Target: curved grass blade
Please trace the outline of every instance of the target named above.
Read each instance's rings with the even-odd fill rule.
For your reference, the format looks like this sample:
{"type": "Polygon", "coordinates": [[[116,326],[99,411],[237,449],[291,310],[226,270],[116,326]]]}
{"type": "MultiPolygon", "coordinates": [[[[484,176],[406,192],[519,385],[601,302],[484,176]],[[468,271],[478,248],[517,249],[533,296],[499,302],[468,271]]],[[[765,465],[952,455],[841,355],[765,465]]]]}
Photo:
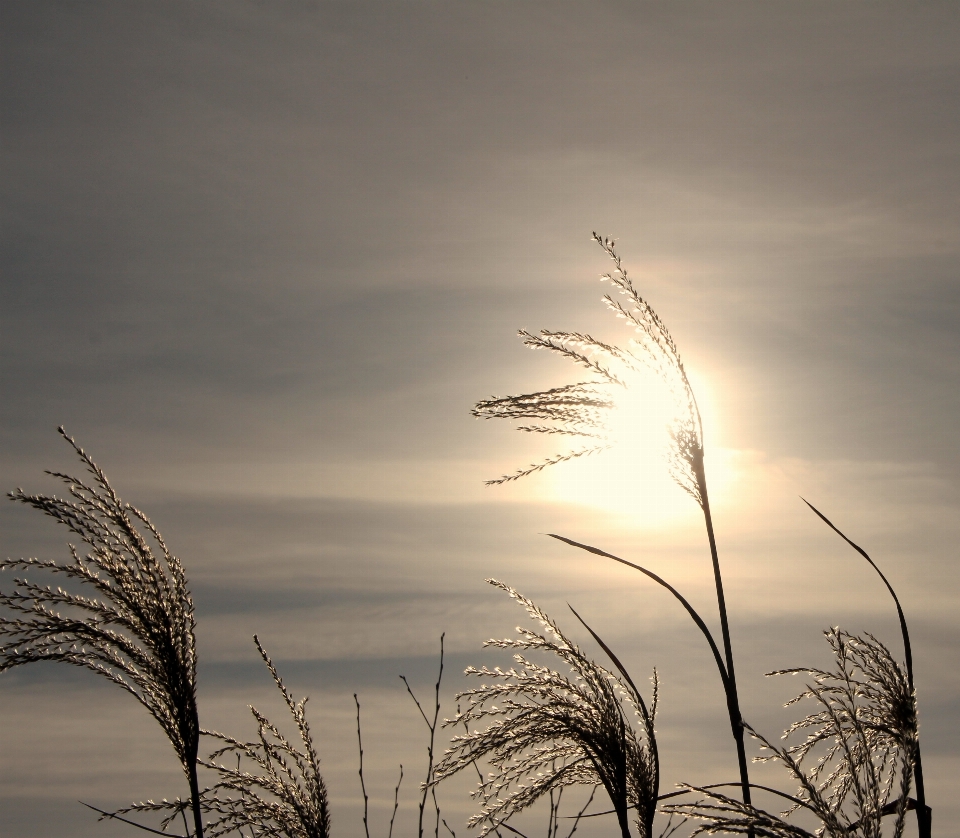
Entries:
{"type": "Polygon", "coordinates": [[[633,692],[636,699],[643,713],[645,722],[650,724],[650,717],[645,704],[641,695],[628,672],[616,655],[602,639],[586,622],[572,606],[568,602],[568,607],[581,624],[583,625],[617,668],[620,673],[633,692]]]}
{"type": "Polygon", "coordinates": [[[641,572],[671,592],[689,614],[703,634],[713,653],[723,685],[725,693],[729,698],[730,687],[726,669],[719,649],[708,627],[698,613],[679,591],[655,573],[641,566],[591,546],[583,544],[553,533],[547,533],[548,536],[570,545],[594,554],[611,559],[641,572]]]}
{"type": "MultiPolygon", "coordinates": [[[[895,602],[903,639],[907,675],[910,688],[914,690],[914,681],[912,651],[908,629],[904,613],[898,597],[893,587],[884,574],[863,548],[856,544],[811,503],[801,496],[802,501],[829,527],[866,560],[880,577],[895,602]]],[[[932,826],[932,810],[926,804],[919,739],[916,746],[914,773],[917,790],[917,803],[916,807],[918,824],[921,838],[930,838],[932,826]]]]}
{"type": "Polygon", "coordinates": [[[890,582],[865,550],[851,540],[822,513],[801,495],[801,500],[825,523],[866,560],[877,573],[887,588],[894,601],[897,611],[903,638],[906,668],[911,687],[913,687],[913,677],[912,652],[907,624],[900,602],[896,593],[890,582]]]}
{"type": "MultiPolygon", "coordinates": [[[[642,713],[644,723],[647,729],[647,736],[654,764],[655,780],[655,789],[659,788],[660,765],[658,748],[654,732],[654,721],[640,693],[628,672],[617,656],[602,639],[586,622],[568,602],[568,606],[574,615],[587,630],[613,663],[633,692],[635,701],[642,713]]],[[[653,705],[654,713],[656,710],[656,696],[653,705]]]]}

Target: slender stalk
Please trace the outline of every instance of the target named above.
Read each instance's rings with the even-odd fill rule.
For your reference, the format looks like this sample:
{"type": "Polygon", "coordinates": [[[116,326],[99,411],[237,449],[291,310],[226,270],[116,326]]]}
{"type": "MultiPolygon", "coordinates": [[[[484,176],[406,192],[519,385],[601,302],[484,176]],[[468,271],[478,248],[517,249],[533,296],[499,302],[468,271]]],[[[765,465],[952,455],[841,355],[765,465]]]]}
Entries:
{"type": "Polygon", "coordinates": [[[705,475],[702,449],[698,449],[692,463],[699,490],[713,566],[727,675],[725,686],[728,711],[730,718],[731,730],[736,745],[743,803],[751,804],[751,798],[748,765],[745,752],[743,722],[739,704],[731,642],[724,593],[705,475]]]}
{"type": "Polygon", "coordinates": [[[388,838],[392,838],[394,823],[398,809],[399,801],[399,790],[403,777],[403,767],[401,763],[398,782],[395,788],[395,802],[393,811],[390,822],[388,834],[388,838]]]}
{"type": "Polygon", "coordinates": [[[364,803],[363,821],[366,838],[370,838],[368,817],[369,799],[366,791],[363,770],[363,753],[361,733],[360,708],[358,697],[354,694],[357,713],[357,728],[359,759],[359,776],[364,803]]]}
{"type": "Polygon", "coordinates": [[[176,834],[151,828],[132,820],[125,818],[114,812],[108,812],[85,802],[79,801],[81,805],[99,813],[101,816],[100,820],[106,819],[119,821],[132,826],[140,830],[163,836],[166,838],[192,838],[187,828],[185,836],[177,836],[176,834]]]}
{"type": "Polygon", "coordinates": [[[585,815],[586,810],[591,804],[595,795],[597,786],[594,786],[585,804],[581,808],[577,814],[573,819],[574,821],[572,827],[565,838],[571,838],[578,828],[581,820],[585,815]]]}
{"type": "Polygon", "coordinates": [[[404,683],[409,694],[414,702],[430,732],[430,736],[428,744],[428,763],[426,780],[423,786],[422,797],[419,805],[418,838],[423,838],[423,821],[428,792],[432,794],[436,814],[435,831],[435,838],[439,837],[440,810],[436,798],[434,778],[434,758],[435,736],[439,718],[440,704],[440,690],[444,666],[444,643],[445,633],[442,633],[440,639],[440,659],[438,676],[435,686],[435,707],[432,721],[427,716],[404,675],[399,676],[404,683]]]}
{"type": "Polygon", "coordinates": [[[201,799],[197,771],[196,752],[194,752],[193,759],[190,763],[189,776],[188,776],[191,798],[191,805],[194,821],[195,834],[196,838],[202,838],[203,834],[203,827],[201,807],[201,799]]]}

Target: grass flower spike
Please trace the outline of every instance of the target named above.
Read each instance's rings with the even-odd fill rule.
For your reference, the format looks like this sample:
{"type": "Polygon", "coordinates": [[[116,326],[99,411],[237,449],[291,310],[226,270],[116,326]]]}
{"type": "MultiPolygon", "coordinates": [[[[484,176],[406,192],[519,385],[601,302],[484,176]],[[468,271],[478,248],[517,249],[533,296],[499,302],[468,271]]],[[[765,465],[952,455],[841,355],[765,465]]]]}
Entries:
{"type": "MultiPolygon", "coordinates": [[[[257,707],[249,706],[257,726],[257,740],[247,742],[213,731],[202,731],[224,745],[199,763],[220,777],[215,784],[201,792],[201,809],[211,817],[205,827],[208,838],[236,833],[261,838],[330,838],[330,815],[327,789],[319,770],[319,759],[305,713],[307,698],[295,701],[257,637],[254,642],[287,706],[302,744],[293,744],[257,707]],[[225,757],[236,757],[236,763],[228,765],[225,757]]],[[[179,815],[182,805],[178,800],[147,801],[121,809],[119,814],[165,812],[161,827],[165,831],[179,815]]]]}
{"type": "Polygon", "coordinates": [[[658,793],[659,768],[654,727],[658,686],[654,675],[654,697],[649,709],[625,672],[622,678],[589,659],[537,605],[500,581],[487,580],[516,599],[543,628],[543,634],[517,627],[518,638],[487,641],[486,646],[521,650],[514,656],[517,666],[508,670],[469,667],[466,674],[494,680],[457,696],[468,701],[466,708],[445,724],[467,726],[476,721],[490,722],[486,729],[457,736],[435,771],[436,783],[476,763],[477,759],[488,758],[495,771],[482,781],[475,795],[482,801],[481,811],[470,819],[469,826],[482,826],[482,836],[552,791],[571,785],[604,786],[614,807],[623,838],[630,838],[631,810],[640,838],[650,838],[658,793]],[[571,668],[572,677],[526,659],[529,651],[549,652],[571,668]],[[639,719],[639,731],[634,725],[633,718],[639,719]]]}
{"type": "Polygon", "coordinates": [[[249,707],[257,724],[257,741],[243,742],[219,733],[209,733],[225,745],[201,763],[218,773],[220,779],[205,796],[205,807],[219,816],[208,829],[211,838],[247,828],[258,838],[327,838],[330,834],[330,816],[327,790],[319,769],[319,759],[305,714],[306,697],[297,703],[286,688],[273,663],[255,635],[254,642],[287,706],[300,738],[302,747],[295,746],[255,707],[249,707]],[[252,772],[239,765],[235,768],[224,763],[225,756],[245,758],[256,768],[252,772]]]}
{"type": "Polygon", "coordinates": [[[67,484],[70,499],[29,494],[18,488],[8,496],[43,512],[69,529],[87,548],[85,554],[71,543],[69,560],[9,559],[0,562],[1,570],[49,573],[86,592],[82,593],[17,577],[13,591],[0,593],[0,605],[9,615],[0,616],[0,671],[40,661],[61,662],[89,669],[132,694],[161,726],[175,750],[189,782],[196,834],[202,836],[196,763],[200,735],[196,699],[196,657],[194,609],[183,568],[145,514],[119,498],[96,463],[60,427],[60,433],[77,453],[92,479],[88,482],[66,474],[47,472],[67,484]]]}
{"type": "Polygon", "coordinates": [[[695,834],[753,834],[790,838],[827,835],[831,838],[881,838],[883,818],[893,816],[892,835],[897,838],[903,834],[906,812],[917,804],[909,796],[917,743],[917,719],[915,697],[905,669],[896,662],[886,647],[871,635],[854,636],[834,628],[824,633],[838,665],[834,671],[806,668],[783,670],[769,674],[803,674],[812,678],[806,689],[786,706],[812,699],[818,706],[815,711],[786,729],[783,739],[799,734],[805,738],[797,744],[778,748],[755,731],[750,731],[768,753],[759,759],[781,763],[799,786],[791,808],[777,816],[704,788],[688,788],[704,796],[698,802],[665,806],[664,810],[702,821],[695,834]],[[808,810],[820,820],[820,828],[813,834],[783,819],[799,809],[808,810]]]}
{"type": "Polygon", "coordinates": [[[521,424],[517,430],[583,440],[580,447],[487,482],[491,485],[515,480],[562,462],[605,451],[616,442],[615,419],[629,390],[652,372],[668,391],[670,408],[665,421],[672,442],[668,454],[669,469],[676,482],[703,505],[697,470],[702,471],[702,426],[695,398],[672,336],[649,303],[638,294],[614,248],[615,243],[594,233],[593,238],[616,264],[613,271],[603,276],[627,302],[605,295],[603,303],[635,330],[637,337],[621,348],[583,333],[542,330],[538,336],[522,329],[519,334],[526,346],[558,353],[592,374],[594,379],[534,393],[483,400],[474,405],[473,415],[480,418],[533,419],[536,424],[521,424]]]}

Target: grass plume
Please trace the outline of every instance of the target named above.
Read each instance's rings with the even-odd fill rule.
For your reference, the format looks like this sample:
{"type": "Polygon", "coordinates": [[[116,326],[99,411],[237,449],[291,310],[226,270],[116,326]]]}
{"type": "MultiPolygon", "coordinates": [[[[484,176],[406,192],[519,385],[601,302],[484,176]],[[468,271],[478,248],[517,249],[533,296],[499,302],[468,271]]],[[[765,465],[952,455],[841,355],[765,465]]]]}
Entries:
{"type": "Polygon", "coordinates": [[[85,552],[70,543],[68,560],[14,559],[0,560],[0,571],[51,574],[82,593],[16,576],[13,589],[0,593],[0,605],[6,613],[0,617],[0,671],[43,661],[64,663],[88,669],[130,693],[158,722],[173,746],[188,781],[196,835],[202,835],[197,766],[199,727],[196,699],[196,654],[194,609],[182,563],[170,552],[159,532],[143,512],[121,500],[92,458],[60,427],[60,433],[76,452],[88,473],[86,480],[57,472],[46,472],[66,484],[68,497],[27,493],[19,488],[8,497],[42,512],[66,527],[86,548],[85,552]]]}
{"type": "Polygon", "coordinates": [[[564,635],[554,621],[526,597],[497,580],[487,580],[519,602],[543,629],[542,633],[518,627],[519,637],[487,641],[485,646],[520,650],[513,656],[518,666],[508,670],[469,667],[465,673],[493,681],[457,695],[468,703],[447,725],[466,725],[479,721],[490,722],[486,729],[456,736],[434,773],[437,782],[475,764],[478,759],[487,758],[496,771],[481,781],[475,795],[482,801],[482,808],[467,824],[481,827],[483,836],[552,791],[571,785],[604,786],[615,810],[623,838],[630,838],[630,810],[634,811],[639,838],[650,838],[659,784],[659,768],[654,727],[657,699],[657,682],[654,674],[654,696],[649,710],[633,684],[592,661],[564,635]],[[528,651],[547,652],[571,667],[572,678],[526,658],[528,651]],[[639,718],[639,730],[634,726],[633,717],[639,718]]]}
{"type": "MultiPolygon", "coordinates": [[[[801,498],[808,507],[831,529],[868,562],[878,575],[890,594],[897,610],[904,650],[906,672],[909,686],[912,692],[915,688],[914,679],[912,647],[908,626],[902,606],[894,588],[880,568],[864,549],[850,539],[829,519],[808,501],[801,498]]],[[[920,838],[930,838],[932,829],[932,810],[926,804],[925,788],[920,746],[918,737],[915,750],[914,771],[917,799],[916,811],[920,838]]]]}
{"type": "Polygon", "coordinates": [[[602,297],[606,306],[632,329],[635,336],[623,348],[579,332],[542,331],[537,335],[521,330],[519,334],[527,346],[559,354],[591,373],[594,379],[534,393],[488,399],[475,404],[473,415],[480,418],[533,419],[551,424],[520,425],[521,431],[589,438],[591,442],[566,453],[561,453],[487,483],[492,485],[512,481],[566,461],[600,452],[612,446],[613,417],[622,404],[623,391],[641,382],[640,375],[650,371],[669,395],[670,414],[667,426],[670,442],[667,451],[668,468],[675,482],[695,500],[702,510],[712,563],[722,635],[723,661],[718,660],[738,762],[743,800],[751,802],[749,773],[723,584],[706,479],[702,422],[695,395],[674,339],[650,303],[639,294],[615,248],[615,242],[594,232],[592,238],[615,264],[612,271],[602,275],[602,280],[610,283],[617,293],[602,297]]]}
{"type": "Polygon", "coordinates": [[[903,834],[906,811],[916,805],[909,797],[917,743],[917,721],[915,696],[904,668],[897,663],[886,647],[871,635],[855,636],[835,628],[824,633],[837,665],[832,671],[808,667],[776,671],[770,675],[803,674],[811,679],[804,690],[786,706],[810,699],[817,705],[814,711],[788,728],[783,738],[802,736],[801,742],[778,748],[754,730],[750,731],[767,753],[759,759],[780,762],[799,786],[792,806],[778,816],[729,798],[708,788],[687,787],[703,796],[698,802],[664,806],[665,810],[701,821],[694,834],[752,834],[784,838],[805,838],[811,836],[881,838],[883,817],[894,816],[892,835],[897,838],[903,834]],[[814,834],[784,819],[801,808],[813,813],[821,823],[814,834]]]}
{"type": "Polygon", "coordinates": [[[584,333],[543,330],[537,335],[522,329],[518,333],[526,346],[559,354],[593,375],[594,379],[538,392],[479,400],[472,412],[477,418],[532,419],[551,424],[522,424],[517,430],[591,440],[578,448],[549,457],[543,461],[487,482],[491,484],[510,482],[556,464],[607,450],[614,444],[611,419],[619,407],[623,391],[640,383],[641,376],[650,371],[668,390],[673,408],[667,429],[672,441],[668,454],[669,469],[677,483],[702,504],[701,490],[694,466],[698,456],[702,457],[702,426],[696,400],[674,340],[650,304],[638,294],[614,248],[615,243],[594,233],[593,238],[616,264],[613,271],[602,276],[627,303],[606,294],[602,300],[613,313],[633,328],[637,337],[623,347],[604,342],[584,333]]]}
{"type": "Polygon", "coordinates": [[[243,742],[217,732],[207,732],[225,745],[201,763],[215,772],[221,777],[205,796],[206,806],[218,817],[208,826],[211,838],[248,828],[254,838],[330,838],[330,814],[327,790],[319,768],[319,759],[305,713],[307,698],[295,701],[257,637],[253,640],[290,713],[300,739],[300,745],[290,742],[269,719],[254,707],[249,707],[257,725],[257,739],[251,742],[243,742]],[[238,767],[227,766],[223,759],[227,756],[238,756],[238,767]],[[239,763],[242,758],[252,764],[253,770],[243,770],[239,763]]]}
{"type": "MultiPolygon", "coordinates": [[[[202,732],[224,744],[199,764],[218,775],[218,781],[201,792],[201,807],[209,817],[205,828],[208,838],[236,833],[254,838],[330,838],[330,815],[327,789],[319,769],[319,759],[305,712],[307,698],[295,701],[258,638],[254,635],[254,642],[289,711],[300,739],[300,745],[291,742],[257,707],[249,706],[257,727],[256,740],[242,741],[215,731],[202,732]],[[227,757],[236,758],[236,764],[226,764],[227,757]]],[[[165,830],[177,816],[180,805],[178,801],[164,801],[136,803],[120,812],[167,812],[161,826],[165,830]]]]}

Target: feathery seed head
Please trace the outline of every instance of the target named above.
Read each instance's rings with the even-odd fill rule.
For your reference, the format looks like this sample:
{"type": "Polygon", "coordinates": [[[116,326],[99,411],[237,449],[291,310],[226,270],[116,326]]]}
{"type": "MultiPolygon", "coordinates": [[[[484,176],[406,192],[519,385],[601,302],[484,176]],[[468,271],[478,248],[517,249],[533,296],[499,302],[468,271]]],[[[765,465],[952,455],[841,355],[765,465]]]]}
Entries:
{"type": "Polygon", "coordinates": [[[70,560],[8,559],[0,562],[0,570],[35,569],[76,582],[77,593],[60,586],[41,585],[24,578],[14,578],[14,589],[0,596],[0,671],[39,661],[57,661],[89,669],[131,693],[156,719],[172,743],[187,775],[195,759],[199,734],[196,705],[196,656],[194,610],[183,568],[145,514],[120,500],[100,468],[61,427],[59,432],[79,456],[92,480],[85,481],[59,472],[46,472],[68,486],[68,498],[28,494],[19,488],[8,497],[43,512],[75,534],[89,551],[84,555],[69,544],[70,560]]]}
{"type": "Polygon", "coordinates": [[[637,334],[623,347],[604,342],[584,333],[542,330],[538,336],[522,329],[519,334],[527,346],[560,354],[589,372],[591,379],[539,392],[480,400],[471,411],[475,417],[532,420],[537,424],[521,424],[517,430],[582,439],[583,445],[487,483],[496,484],[513,481],[553,465],[599,453],[619,444],[628,443],[636,432],[637,413],[657,410],[668,431],[670,443],[667,454],[670,472],[675,481],[702,505],[704,492],[702,426],[696,400],[673,338],[650,304],[638,294],[610,240],[593,233],[593,238],[614,262],[614,270],[601,278],[611,283],[622,300],[606,294],[602,301],[637,334]],[[655,391],[664,395],[660,400],[650,398],[655,391]],[[651,387],[651,374],[659,386],[651,387]]]}
{"type": "Polygon", "coordinates": [[[778,761],[799,785],[794,805],[778,817],[709,789],[688,787],[704,796],[696,802],[666,806],[663,810],[701,821],[694,834],[763,834],[776,838],[815,838],[812,834],[782,819],[800,808],[813,812],[821,824],[815,836],[881,838],[881,818],[893,814],[892,834],[898,838],[903,834],[918,739],[915,696],[904,668],[896,662],[887,648],[869,633],[859,637],[832,627],[824,633],[838,666],[833,671],[807,667],[776,671],[769,675],[802,674],[811,678],[805,690],[785,706],[811,699],[817,706],[815,711],[786,729],[784,740],[800,733],[804,738],[796,744],[779,748],[747,725],[747,729],[767,753],[757,761],[778,761]]]}
{"type": "MultiPolygon", "coordinates": [[[[297,702],[285,686],[273,663],[255,635],[253,641],[290,713],[301,741],[300,745],[293,743],[256,707],[249,706],[257,726],[256,740],[247,742],[213,731],[202,731],[223,745],[200,764],[216,773],[219,781],[201,792],[200,803],[202,811],[212,817],[205,827],[205,834],[211,838],[232,834],[249,834],[258,838],[330,838],[330,816],[327,790],[319,769],[319,759],[305,715],[306,698],[297,702]]],[[[147,801],[129,806],[120,812],[167,812],[161,826],[166,829],[180,813],[180,801],[157,804],[147,801]]]]}
{"type": "Polygon", "coordinates": [[[481,827],[482,836],[553,790],[577,784],[605,787],[624,825],[630,808],[635,810],[641,838],[648,838],[656,805],[659,771],[653,722],[641,698],[630,685],[586,656],[537,605],[504,583],[489,578],[488,583],[502,589],[526,609],[531,618],[545,629],[543,634],[519,629],[517,638],[489,641],[484,645],[547,652],[561,659],[571,669],[571,678],[527,659],[520,651],[514,656],[519,666],[509,670],[468,667],[465,674],[492,680],[456,696],[467,704],[447,725],[463,725],[468,733],[456,736],[436,769],[435,783],[487,758],[495,770],[482,781],[474,795],[483,804],[468,824],[481,827]],[[469,732],[477,720],[487,722],[486,730],[469,732]],[[635,715],[642,721],[638,731],[628,720],[635,715]]]}

